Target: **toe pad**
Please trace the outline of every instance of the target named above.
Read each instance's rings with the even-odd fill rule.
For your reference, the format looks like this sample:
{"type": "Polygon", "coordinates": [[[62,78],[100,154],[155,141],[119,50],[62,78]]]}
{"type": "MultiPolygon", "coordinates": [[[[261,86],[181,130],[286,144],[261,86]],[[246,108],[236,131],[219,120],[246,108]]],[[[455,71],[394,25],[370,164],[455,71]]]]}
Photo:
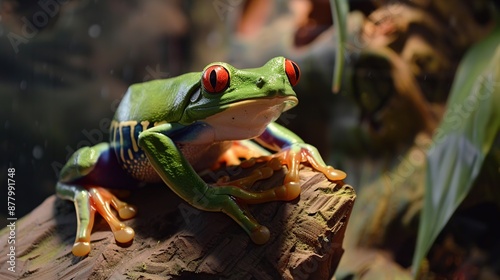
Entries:
{"type": "Polygon", "coordinates": [[[128,205],[119,209],[118,213],[120,217],[120,218],[124,219],[128,219],[132,218],[136,215],[137,211],[135,207],[128,205]]]}
{"type": "Polygon", "coordinates": [[[88,255],[91,249],[90,242],[75,242],[72,249],[72,253],[76,256],[80,257],[88,255]]]}
{"type": "Polygon", "coordinates": [[[129,227],[125,227],[125,228],[119,230],[115,232],[114,231],[114,236],[117,242],[121,243],[125,243],[129,242],[134,238],[135,234],[134,230],[133,229],[129,227]]]}
{"type": "Polygon", "coordinates": [[[263,226],[260,226],[254,230],[250,235],[251,238],[253,242],[260,245],[260,244],[264,244],[269,240],[270,236],[270,232],[267,227],[263,226]]]}

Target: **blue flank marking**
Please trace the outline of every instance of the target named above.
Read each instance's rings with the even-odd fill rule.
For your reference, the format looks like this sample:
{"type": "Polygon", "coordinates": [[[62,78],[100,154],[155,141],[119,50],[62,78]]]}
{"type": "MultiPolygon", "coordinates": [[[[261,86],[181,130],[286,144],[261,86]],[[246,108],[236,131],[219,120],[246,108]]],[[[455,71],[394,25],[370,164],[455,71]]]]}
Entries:
{"type": "Polygon", "coordinates": [[[277,133],[273,133],[270,129],[266,129],[259,137],[260,139],[265,140],[263,141],[270,144],[270,145],[282,148],[289,146],[293,144],[293,141],[289,141],[292,140],[288,138],[281,134],[277,133]]]}
{"type": "Polygon", "coordinates": [[[204,132],[210,127],[209,125],[203,122],[199,121],[196,122],[191,124],[187,126],[183,126],[177,129],[175,129],[171,131],[167,134],[165,135],[172,139],[172,141],[177,142],[192,142],[200,137],[202,137],[204,132]]]}
{"type": "Polygon", "coordinates": [[[111,146],[109,149],[104,151],[99,155],[99,159],[94,169],[90,173],[83,177],[77,179],[72,183],[83,185],[97,185],[113,189],[134,189],[140,186],[140,182],[136,179],[130,177],[128,173],[123,169],[119,159],[115,156],[115,152],[111,146]]]}
{"type": "MultiPolygon", "coordinates": [[[[128,150],[131,149],[133,156],[133,158],[137,159],[141,157],[144,152],[140,148],[136,153],[133,148],[132,141],[130,134],[130,126],[122,126],[122,132],[123,138],[122,140],[123,144],[123,148],[120,144],[120,128],[117,126],[115,133],[111,137],[111,144],[118,158],[119,162],[121,162],[121,147],[123,150],[125,160],[129,160],[132,161],[129,156],[128,150]],[[117,140],[113,143],[113,137],[117,140]]],[[[142,124],[138,123],[134,128],[134,135],[136,144],[138,145],[138,139],[139,135],[143,130],[142,124]]],[[[148,129],[154,126],[151,122],[146,129],[148,129]]],[[[126,163],[121,163],[124,164],[126,163]]]]}
{"type": "MultiPolygon", "coordinates": [[[[120,144],[120,130],[118,126],[111,131],[111,138],[110,143],[115,152],[119,162],[124,166],[134,167],[134,159],[140,160],[142,155],[144,154],[143,150],[139,147],[139,149],[136,153],[133,149],[132,140],[130,136],[130,126],[122,126],[123,143],[123,147],[120,144]],[[122,162],[121,153],[122,147],[123,149],[123,155],[126,162],[122,162]],[[133,159],[129,158],[129,148],[132,153],[133,159]],[[117,140],[113,142],[113,137],[117,140]],[[127,161],[131,161],[130,165],[127,161]]],[[[204,137],[204,133],[210,132],[210,126],[203,122],[197,122],[186,126],[182,125],[176,126],[172,129],[164,133],[168,137],[172,139],[172,141],[179,143],[185,143],[194,141],[200,137],[204,137]]],[[[143,132],[143,126],[139,123],[134,128],[134,135],[137,146],[139,134],[143,132]]],[[[150,123],[147,128],[148,129],[154,126],[154,124],[150,123]]]]}

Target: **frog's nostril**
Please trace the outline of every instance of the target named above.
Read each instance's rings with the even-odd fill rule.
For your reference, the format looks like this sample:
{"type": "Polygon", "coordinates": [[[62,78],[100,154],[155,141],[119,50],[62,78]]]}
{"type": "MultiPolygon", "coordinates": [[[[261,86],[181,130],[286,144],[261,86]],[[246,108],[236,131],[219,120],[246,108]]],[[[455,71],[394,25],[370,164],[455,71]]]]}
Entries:
{"type": "Polygon", "coordinates": [[[263,77],[259,77],[256,82],[257,87],[262,88],[265,83],[264,79],[263,77]]]}

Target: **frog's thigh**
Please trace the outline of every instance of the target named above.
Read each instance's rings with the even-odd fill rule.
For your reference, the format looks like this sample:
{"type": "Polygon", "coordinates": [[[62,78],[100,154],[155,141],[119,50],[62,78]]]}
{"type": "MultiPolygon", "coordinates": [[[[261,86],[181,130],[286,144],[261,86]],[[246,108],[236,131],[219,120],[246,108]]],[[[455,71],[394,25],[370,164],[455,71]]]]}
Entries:
{"type": "MultiPolygon", "coordinates": [[[[93,225],[94,217],[96,209],[103,216],[110,226],[114,234],[115,238],[118,242],[129,242],[135,235],[133,230],[120,222],[110,210],[110,205],[117,209],[120,217],[125,219],[133,217],[136,211],[134,207],[127,204],[119,200],[113,195],[103,188],[95,186],[106,182],[97,179],[103,177],[95,175],[94,169],[98,163],[103,163],[102,155],[109,156],[110,149],[109,144],[104,143],[91,147],[86,147],[82,148],[75,153],[61,171],[60,181],[56,187],[56,192],[58,196],[64,199],[73,201],[75,205],[77,220],[77,233],[73,249],[73,253],[78,256],[83,256],[88,254],[90,250],[90,235],[93,225]],[[95,208],[91,207],[92,204],[95,208]]],[[[111,165],[115,164],[107,162],[111,165]]]]}

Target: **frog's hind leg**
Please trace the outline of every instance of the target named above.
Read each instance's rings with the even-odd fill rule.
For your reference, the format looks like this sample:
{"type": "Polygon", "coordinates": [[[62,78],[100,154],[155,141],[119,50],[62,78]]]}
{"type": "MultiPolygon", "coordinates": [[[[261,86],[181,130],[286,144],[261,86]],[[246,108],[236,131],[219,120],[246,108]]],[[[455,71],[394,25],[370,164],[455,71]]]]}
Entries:
{"type": "Polygon", "coordinates": [[[111,210],[111,207],[115,208],[122,219],[128,219],[135,216],[136,210],[133,206],[121,201],[108,191],[96,185],[107,186],[112,182],[96,173],[104,171],[106,165],[109,169],[116,169],[114,157],[109,157],[110,149],[109,144],[104,143],[91,147],[85,147],[77,151],[70,159],[61,172],[60,180],[56,187],[56,192],[58,196],[64,199],[73,201],[75,206],[77,218],[77,232],[74,245],[72,251],[75,256],[86,256],[90,251],[90,236],[92,229],[96,210],[109,224],[116,240],[121,243],[126,243],[132,240],[135,234],[133,229],[120,222],[111,210]]]}

